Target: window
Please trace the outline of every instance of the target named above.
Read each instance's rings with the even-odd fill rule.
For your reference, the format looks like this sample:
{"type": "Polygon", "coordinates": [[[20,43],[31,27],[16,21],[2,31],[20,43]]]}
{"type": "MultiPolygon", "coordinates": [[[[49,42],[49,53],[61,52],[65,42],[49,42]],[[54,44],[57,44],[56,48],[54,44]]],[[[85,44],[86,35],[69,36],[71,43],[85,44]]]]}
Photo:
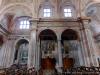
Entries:
{"type": "Polygon", "coordinates": [[[20,29],[29,29],[30,25],[30,24],[29,20],[23,20],[21,21],[20,22],[20,29]]]}
{"type": "Polygon", "coordinates": [[[72,10],[69,8],[65,8],[64,11],[64,16],[67,17],[72,17],[72,10]]]}
{"type": "Polygon", "coordinates": [[[45,9],[44,9],[43,13],[44,11],[44,17],[50,17],[51,15],[51,9],[47,8],[45,9]]]}

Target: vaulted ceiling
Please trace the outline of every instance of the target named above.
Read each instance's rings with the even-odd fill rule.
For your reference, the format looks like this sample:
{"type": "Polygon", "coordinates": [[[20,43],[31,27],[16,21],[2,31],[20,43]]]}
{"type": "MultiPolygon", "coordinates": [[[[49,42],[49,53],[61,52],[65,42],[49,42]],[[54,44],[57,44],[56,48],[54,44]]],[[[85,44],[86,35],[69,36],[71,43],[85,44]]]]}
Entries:
{"type": "MultiPolygon", "coordinates": [[[[18,11],[19,11],[18,14],[21,13],[19,14],[24,13],[20,10],[24,10],[24,12],[26,7],[26,12],[27,10],[31,10],[29,11],[31,14],[32,15],[35,17],[36,17],[35,14],[36,16],[35,12],[37,12],[37,10],[42,3],[46,1],[49,1],[47,0],[0,0],[0,9],[1,7],[0,12],[1,16],[2,14],[3,13],[10,12],[14,13],[13,9],[14,10],[17,10],[14,12],[18,11]],[[21,6],[21,8],[25,7],[24,9],[19,9],[21,6]],[[16,9],[15,8],[16,6],[16,9]]],[[[76,8],[78,10],[76,11],[80,11],[83,12],[85,9],[86,8],[91,4],[93,3],[100,2],[100,0],[49,0],[53,5],[58,6],[59,4],[63,4],[64,2],[73,4],[76,8]]]]}
{"type": "Polygon", "coordinates": [[[100,13],[99,15],[100,9],[100,0],[0,0],[0,22],[6,23],[2,26],[6,29],[7,28],[6,19],[5,19],[7,15],[11,14],[14,15],[14,19],[15,17],[26,16],[31,16],[34,20],[34,18],[38,18],[39,9],[41,5],[45,2],[50,1],[50,2],[55,8],[55,10],[57,10],[59,6],[63,5],[64,3],[71,4],[76,8],[77,14],[78,17],[83,16],[87,16],[92,17],[90,18],[94,21],[94,19],[96,23],[97,21],[98,26],[93,24],[94,22],[92,23],[94,29],[98,28],[100,29],[99,23],[100,21],[100,13]]]}

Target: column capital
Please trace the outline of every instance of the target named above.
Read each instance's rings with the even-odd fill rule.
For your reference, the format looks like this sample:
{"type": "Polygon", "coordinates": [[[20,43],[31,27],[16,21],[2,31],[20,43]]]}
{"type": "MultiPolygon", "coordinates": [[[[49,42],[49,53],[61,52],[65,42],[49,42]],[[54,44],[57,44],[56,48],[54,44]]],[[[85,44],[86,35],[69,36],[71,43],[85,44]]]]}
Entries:
{"type": "Polygon", "coordinates": [[[32,31],[33,30],[37,30],[37,26],[38,22],[36,21],[30,21],[30,30],[32,31]]]}
{"type": "Polygon", "coordinates": [[[90,29],[90,24],[89,24],[91,21],[90,17],[81,17],[83,18],[79,18],[79,22],[80,22],[82,27],[80,28],[83,29],[90,29]]]}

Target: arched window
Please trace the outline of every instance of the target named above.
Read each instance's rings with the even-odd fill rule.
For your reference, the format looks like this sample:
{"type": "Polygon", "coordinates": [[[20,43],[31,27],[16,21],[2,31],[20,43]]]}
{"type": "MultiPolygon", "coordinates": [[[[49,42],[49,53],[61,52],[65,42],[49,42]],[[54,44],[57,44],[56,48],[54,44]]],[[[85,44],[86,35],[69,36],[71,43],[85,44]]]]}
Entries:
{"type": "Polygon", "coordinates": [[[51,18],[53,15],[53,6],[49,0],[46,0],[40,4],[39,9],[39,17],[42,18],[51,18]]]}
{"type": "Polygon", "coordinates": [[[69,1],[69,2],[66,1],[60,4],[60,6],[61,10],[60,8],[61,13],[61,17],[64,18],[76,18],[77,13],[76,15],[76,9],[74,5],[74,3],[73,5],[71,1],[70,3],[70,0],[69,1]]]}
{"type": "Polygon", "coordinates": [[[51,9],[49,8],[45,8],[44,7],[43,12],[44,17],[51,17],[52,13],[51,9]]]}
{"type": "Polygon", "coordinates": [[[19,30],[19,29],[22,30],[26,30],[30,29],[30,19],[29,21],[30,17],[28,16],[20,16],[22,17],[17,17],[15,20],[15,24],[16,24],[15,28],[19,30]]]}
{"type": "Polygon", "coordinates": [[[64,17],[72,17],[72,9],[70,8],[64,8],[64,17]]]}
{"type": "Polygon", "coordinates": [[[20,29],[29,29],[30,25],[30,24],[29,20],[21,20],[20,23],[20,29]]]}

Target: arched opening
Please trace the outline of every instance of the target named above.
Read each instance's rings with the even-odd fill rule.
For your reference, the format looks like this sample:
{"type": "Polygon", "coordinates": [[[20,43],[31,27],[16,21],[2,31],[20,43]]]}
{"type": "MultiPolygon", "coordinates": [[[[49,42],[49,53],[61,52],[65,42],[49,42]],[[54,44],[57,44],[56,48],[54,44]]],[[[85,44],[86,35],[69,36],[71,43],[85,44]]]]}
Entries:
{"type": "Polygon", "coordinates": [[[61,36],[61,43],[62,47],[63,61],[63,65],[65,69],[68,68],[70,68],[74,66],[75,64],[75,60],[76,62],[77,57],[74,56],[76,56],[76,52],[78,48],[77,46],[78,40],[77,42],[78,38],[77,32],[71,29],[68,29],[64,31],[61,36]]]}
{"type": "Polygon", "coordinates": [[[51,30],[49,29],[45,29],[47,30],[43,30],[40,34],[39,36],[40,40],[40,44],[41,44],[40,48],[42,52],[43,50],[44,54],[48,54],[49,53],[50,54],[51,52],[51,55],[53,50],[54,52],[55,48],[55,44],[57,40],[56,34],[51,30]]]}
{"type": "Polygon", "coordinates": [[[57,40],[56,34],[51,30],[49,29],[45,29],[47,30],[43,30],[40,34],[39,36],[40,40],[57,40]]]}
{"type": "Polygon", "coordinates": [[[25,39],[22,39],[18,41],[15,48],[16,49],[14,61],[16,64],[27,65],[28,57],[28,51],[29,47],[27,46],[29,46],[29,42],[25,39]]]}
{"type": "Polygon", "coordinates": [[[71,29],[68,29],[64,31],[61,36],[62,40],[77,40],[78,38],[77,32],[71,29]]]}
{"type": "MultiPolygon", "coordinates": [[[[40,41],[40,45],[41,57],[41,69],[43,70],[43,73],[46,73],[44,71],[46,70],[50,70],[53,71],[55,69],[56,61],[54,54],[55,50],[56,50],[57,38],[56,34],[51,30],[49,29],[45,29],[47,30],[43,30],[40,34],[39,37],[40,41]]],[[[52,73],[51,71],[50,73],[52,73]]]]}

